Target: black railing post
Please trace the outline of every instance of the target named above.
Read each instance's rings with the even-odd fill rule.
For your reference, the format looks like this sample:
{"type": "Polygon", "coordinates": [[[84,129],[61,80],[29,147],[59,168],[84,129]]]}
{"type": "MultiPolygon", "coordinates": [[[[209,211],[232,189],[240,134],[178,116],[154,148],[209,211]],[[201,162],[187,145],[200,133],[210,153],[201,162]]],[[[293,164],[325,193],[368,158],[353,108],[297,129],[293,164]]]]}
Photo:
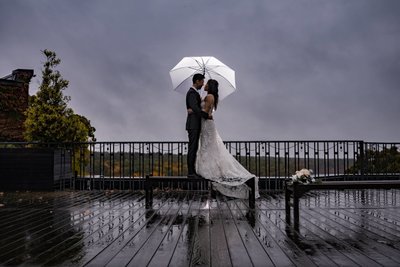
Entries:
{"type": "Polygon", "coordinates": [[[365,162],[366,158],[364,154],[364,141],[360,141],[359,144],[359,159],[358,159],[360,163],[360,171],[361,179],[364,180],[365,168],[365,162]]]}

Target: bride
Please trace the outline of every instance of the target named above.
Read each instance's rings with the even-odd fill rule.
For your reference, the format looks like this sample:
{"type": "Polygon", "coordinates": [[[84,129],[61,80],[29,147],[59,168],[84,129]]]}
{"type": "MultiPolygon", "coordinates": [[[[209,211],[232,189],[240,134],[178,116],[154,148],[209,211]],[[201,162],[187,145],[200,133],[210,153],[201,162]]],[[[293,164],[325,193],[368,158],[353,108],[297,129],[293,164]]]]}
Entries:
{"type": "MultiPolygon", "coordinates": [[[[213,181],[213,188],[217,190],[224,195],[232,197],[245,199],[249,198],[249,192],[250,188],[244,183],[248,180],[255,177],[255,186],[256,190],[255,195],[257,199],[259,197],[258,188],[258,178],[249,172],[229,153],[224,144],[216,129],[214,120],[210,120],[202,119],[199,146],[196,158],[196,172],[206,179],[213,181]]],[[[216,80],[210,79],[205,86],[204,90],[208,93],[201,104],[203,110],[212,116],[218,105],[218,88],[219,84],[216,80]]],[[[188,113],[192,112],[189,108],[188,113]]]]}

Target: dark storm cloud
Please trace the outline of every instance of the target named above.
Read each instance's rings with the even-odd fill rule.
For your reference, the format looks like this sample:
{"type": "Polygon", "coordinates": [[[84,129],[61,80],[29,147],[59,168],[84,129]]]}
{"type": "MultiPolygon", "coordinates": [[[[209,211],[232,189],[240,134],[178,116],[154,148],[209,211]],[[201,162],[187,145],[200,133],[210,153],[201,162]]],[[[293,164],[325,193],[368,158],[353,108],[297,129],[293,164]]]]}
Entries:
{"type": "Polygon", "coordinates": [[[72,96],[71,105],[76,112],[89,118],[97,129],[98,140],[186,140],[184,95],[172,92],[169,71],[183,56],[213,55],[236,70],[238,90],[222,102],[215,117],[221,136],[227,140],[328,139],[359,139],[383,141],[398,141],[400,126],[398,122],[400,92],[399,87],[400,19],[398,15],[400,5],[399,1],[319,1],[313,0],[293,1],[202,1],[192,2],[180,0],[168,1],[59,1],[40,0],[36,1],[1,1],[0,6],[0,34],[7,37],[0,41],[1,60],[0,75],[6,75],[14,68],[34,68],[38,77],[31,83],[31,94],[36,90],[43,58],[39,51],[46,48],[54,50],[62,60],[60,71],[71,83],[66,93],[72,96]]]}

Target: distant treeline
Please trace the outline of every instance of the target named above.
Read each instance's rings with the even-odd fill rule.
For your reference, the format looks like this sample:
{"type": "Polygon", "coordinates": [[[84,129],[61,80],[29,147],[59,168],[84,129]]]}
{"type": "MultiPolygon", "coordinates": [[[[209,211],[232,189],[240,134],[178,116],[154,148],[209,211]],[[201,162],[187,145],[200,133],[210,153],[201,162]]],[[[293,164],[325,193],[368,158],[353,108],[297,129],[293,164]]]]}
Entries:
{"type": "MultiPolygon", "coordinates": [[[[79,159],[76,163],[81,162],[79,169],[81,174],[88,175],[90,173],[97,176],[116,177],[142,177],[147,174],[152,174],[158,176],[186,175],[187,171],[186,158],[186,154],[158,153],[123,153],[95,152],[90,155],[88,151],[85,153],[75,154],[75,158],[79,159]]],[[[275,177],[280,176],[282,177],[294,174],[295,171],[303,168],[312,169],[316,175],[323,175],[344,174],[349,170],[358,171],[354,167],[354,159],[317,159],[293,158],[253,156],[236,156],[235,158],[248,170],[258,176],[263,177],[275,177]]]]}

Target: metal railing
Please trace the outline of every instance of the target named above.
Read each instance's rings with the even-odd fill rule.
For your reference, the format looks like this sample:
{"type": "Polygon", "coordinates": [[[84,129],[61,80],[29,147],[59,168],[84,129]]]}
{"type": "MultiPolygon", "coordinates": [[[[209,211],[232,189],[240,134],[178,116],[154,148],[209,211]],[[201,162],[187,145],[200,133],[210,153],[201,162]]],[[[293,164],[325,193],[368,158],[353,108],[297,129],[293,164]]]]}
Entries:
{"type": "MultiPolygon", "coordinates": [[[[280,191],[283,187],[282,179],[290,177],[295,171],[303,168],[312,169],[316,178],[345,180],[349,179],[394,178],[399,178],[400,143],[374,143],[357,140],[347,140],[343,141],[226,141],[225,145],[228,151],[248,170],[260,179],[260,187],[280,191]]],[[[69,181],[64,179],[61,188],[72,186],[79,189],[99,188],[104,189],[109,188],[132,189],[143,189],[144,178],[147,173],[156,176],[185,176],[187,172],[186,162],[187,142],[90,142],[88,143],[62,143],[58,144],[16,143],[0,143],[0,147],[26,147],[35,146],[58,147],[61,154],[59,161],[64,165],[60,169],[73,169],[74,176],[69,181]]]]}

